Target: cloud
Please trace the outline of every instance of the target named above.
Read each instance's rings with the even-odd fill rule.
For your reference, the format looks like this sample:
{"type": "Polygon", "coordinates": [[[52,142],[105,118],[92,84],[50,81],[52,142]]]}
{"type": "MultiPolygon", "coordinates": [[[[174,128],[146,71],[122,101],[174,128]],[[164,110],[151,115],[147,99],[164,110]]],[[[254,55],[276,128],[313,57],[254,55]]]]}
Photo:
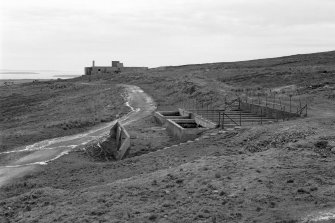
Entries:
{"type": "Polygon", "coordinates": [[[1,32],[2,52],[4,59],[4,65],[8,67],[32,65],[37,60],[41,61],[45,60],[45,66],[52,68],[59,65],[75,69],[81,69],[81,64],[94,57],[102,60],[108,57],[122,57],[130,63],[138,65],[147,64],[151,66],[197,62],[212,60],[216,61],[271,56],[270,48],[274,54],[290,53],[293,45],[306,51],[320,45],[320,49],[331,48],[335,46],[335,42],[331,37],[335,36],[334,29],[335,14],[331,11],[335,8],[335,1],[331,0],[182,0],[125,0],[121,1],[113,0],[34,0],[26,1],[12,0],[2,2],[0,15],[2,15],[1,32]]]}

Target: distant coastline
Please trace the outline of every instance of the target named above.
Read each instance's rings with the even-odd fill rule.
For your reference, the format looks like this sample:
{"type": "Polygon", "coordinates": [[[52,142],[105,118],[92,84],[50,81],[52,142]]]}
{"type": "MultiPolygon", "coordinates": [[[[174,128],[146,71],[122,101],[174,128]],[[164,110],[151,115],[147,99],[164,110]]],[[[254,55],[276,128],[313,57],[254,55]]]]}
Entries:
{"type": "Polygon", "coordinates": [[[53,79],[0,79],[0,86],[4,86],[6,82],[10,84],[8,85],[16,84],[20,84],[32,82],[37,80],[38,81],[49,81],[53,79]]]}
{"type": "Polygon", "coordinates": [[[65,79],[73,78],[81,76],[82,72],[78,71],[72,71],[52,70],[17,70],[11,69],[13,70],[7,69],[0,69],[0,78],[1,80],[8,79],[33,79],[31,80],[38,79],[56,79],[60,78],[65,79]]]}
{"type": "Polygon", "coordinates": [[[66,78],[72,78],[73,76],[73,78],[81,76],[82,75],[55,75],[52,77],[63,78],[61,77],[66,78]]]}
{"type": "Polygon", "coordinates": [[[32,72],[28,72],[14,71],[8,72],[10,71],[3,71],[5,72],[0,72],[0,74],[38,74],[40,73],[32,72]]]}

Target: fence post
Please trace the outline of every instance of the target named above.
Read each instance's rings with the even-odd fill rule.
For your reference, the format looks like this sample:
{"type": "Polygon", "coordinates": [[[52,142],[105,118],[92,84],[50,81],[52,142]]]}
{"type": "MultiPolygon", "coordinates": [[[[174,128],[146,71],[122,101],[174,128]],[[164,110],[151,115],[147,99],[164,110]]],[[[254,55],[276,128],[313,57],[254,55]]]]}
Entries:
{"type": "Polygon", "coordinates": [[[213,97],[211,95],[211,102],[210,103],[212,111],[213,109],[213,97]]]}
{"type": "Polygon", "coordinates": [[[241,125],[241,108],[240,110],[240,127],[241,125]]]}
{"type": "Polygon", "coordinates": [[[276,120],[278,123],[278,111],[276,111],[276,120]]]}
{"type": "Polygon", "coordinates": [[[222,124],[222,129],[224,129],[224,120],[225,116],[224,118],[225,114],[225,111],[223,111],[222,124]]]}
{"type": "Polygon", "coordinates": [[[267,106],[267,94],[266,96],[266,108],[267,106]]]}
{"type": "Polygon", "coordinates": [[[238,98],[239,108],[238,106],[239,110],[241,110],[241,100],[242,99],[238,98]]]}
{"type": "MultiPolygon", "coordinates": [[[[219,110],[219,121],[218,119],[219,126],[220,128],[221,122],[221,112],[219,110]]],[[[221,125],[221,127],[222,127],[222,126],[221,125]]]]}

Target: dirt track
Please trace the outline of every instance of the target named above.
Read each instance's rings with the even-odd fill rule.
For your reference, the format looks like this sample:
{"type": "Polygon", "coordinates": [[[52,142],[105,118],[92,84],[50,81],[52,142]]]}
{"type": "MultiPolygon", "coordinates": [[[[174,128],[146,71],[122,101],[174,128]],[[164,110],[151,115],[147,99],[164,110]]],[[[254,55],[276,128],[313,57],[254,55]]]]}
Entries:
{"type": "MultiPolygon", "coordinates": [[[[89,142],[109,133],[110,128],[114,125],[117,120],[94,128],[86,132],[75,135],[52,139],[47,140],[30,145],[21,150],[17,150],[0,153],[1,157],[0,176],[0,186],[6,184],[11,179],[15,177],[22,176],[30,171],[36,170],[36,165],[44,165],[68,153],[74,149],[85,146],[89,142]]],[[[151,98],[147,95],[139,88],[136,86],[124,85],[128,93],[128,100],[127,104],[132,108],[131,112],[125,116],[119,119],[120,122],[126,125],[134,121],[141,119],[151,113],[155,107],[151,98]]]]}

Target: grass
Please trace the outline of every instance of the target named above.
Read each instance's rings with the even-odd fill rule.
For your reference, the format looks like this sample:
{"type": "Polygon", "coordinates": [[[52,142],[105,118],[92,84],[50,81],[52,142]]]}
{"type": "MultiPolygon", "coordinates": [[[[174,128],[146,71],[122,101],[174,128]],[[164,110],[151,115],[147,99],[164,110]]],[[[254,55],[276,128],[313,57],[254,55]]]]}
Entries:
{"type": "MultiPolygon", "coordinates": [[[[39,123],[40,129],[44,131],[57,129],[64,134],[74,131],[81,131],[88,125],[101,122],[104,116],[113,112],[99,113],[103,108],[107,108],[105,93],[119,95],[117,91],[107,89],[117,83],[137,84],[154,98],[160,108],[175,108],[181,103],[196,101],[207,103],[211,102],[212,106],[220,106],[226,97],[232,97],[248,92],[255,96],[270,89],[291,85],[297,85],[299,95],[305,95],[311,105],[321,105],[318,109],[319,117],[309,117],[272,125],[254,126],[228,137],[220,134],[201,141],[169,148],[144,157],[132,157],[118,162],[102,163],[84,160],[79,152],[70,154],[61,158],[26,178],[20,178],[3,188],[3,196],[7,198],[0,201],[0,218],[20,221],[33,221],[37,219],[48,221],[97,221],[107,219],[142,221],[159,220],[192,222],[196,221],[237,222],[241,220],[263,222],[294,222],[309,211],[328,207],[334,203],[332,176],[334,168],[334,156],[328,147],[334,140],[334,93],[334,85],[335,51],[323,54],[301,55],[290,57],[233,63],[221,63],[152,69],[144,73],[123,73],[115,75],[96,75],[89,80],[86,76],[63,82],[52,82],[36,86],[18,85],[13,98],[1,98],[1,103],[6,103],[1,112],[10,109],[14,116],[6,115],[3,123],[16,134],[23,130],[31,132],[35,131],[35,122],[39,123]],[[82,85],[82,81],[94,85],[82,85]]],[[[152,136],[143,138],[143,144],[153,147],[149,141],[157,143],[159,137],[152,136]]],[[[146,131],[149,127],[141,124],[130,133],[146,131]]],[[[290,93],[289,89],[283,88],[276,97],[290,93]]],[[[7,94],[4,89],[1,95],[7,94]]]]}
{"type": "MultiPolygon", "coordinates": [[[[153,97],[159,109],[170,110],[187,105],[208,108],[222,108],[225,100],[230,100],[242,94],[247,94],[251,96],[263,96],[272,89],[290,85],[296,86],[298,90],[283,89],[276,96],[277,100],[288,101],[288,95],[293,94],[300,97],[305,101],[316,102],[313,98],[304,96],[316,92],[320,93],[322,100],[334,101],[335,77],[335,52],[327,52],[318,54],[300,55],[278,58],[230,63],[219,63],[173,67],[164,67],[141,72],[125,72],[113,75],[96,75],[89,77],[79,77],[71,80],[41,81],[13,85],[11,91],[5,86],[0,87],[0,115],[0,127],[3,131],[0,150],[5,150],[48,138],[77,133],[99,123],[112,120],[124,112],[126,108],[120,109],[124,102],[114,83],[134,84],[139,86],[153,97]],[[323,90],[328,86],[327,91],[323,90]]],[[[301,103],[298,98],[294,104],[301,103]]]]}
{"type": "Polygon", "coordinates": [[[8,91],[6,87],[0,87],[1,96],[0,99],[1,144],[0,151],[8,150],[17,147],[33,143],[44,139],[74,134],[89,128],[94,125],[104,122],[112,121],[123,114],[128,112],[129,108],[124,105],[125,101],[121,88],[112,83],[108,84],[103,84],[99,82],[93,82],[89,85],[78,81],[68,80],[49,81],[31,82],[12,86],[12,92],[8,91]]]}

